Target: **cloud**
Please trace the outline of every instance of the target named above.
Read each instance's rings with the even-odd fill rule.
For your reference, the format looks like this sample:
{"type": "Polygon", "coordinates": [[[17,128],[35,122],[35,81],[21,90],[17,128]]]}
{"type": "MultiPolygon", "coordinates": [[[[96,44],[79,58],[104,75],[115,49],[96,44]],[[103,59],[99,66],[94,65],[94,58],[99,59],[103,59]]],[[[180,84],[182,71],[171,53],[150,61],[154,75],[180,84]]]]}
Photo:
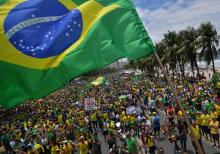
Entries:
{"type": "Polygon", "coordinates": [[[177,0],[173,3],[170,3],[170,1],[168,1],[162,5],[157,7],[153,9],[146,7],[141,6],[141,8],[136,2],[136,8],[139,15],[151,37],[154,42],[158,42],[163,38],[163,34],[167,32],[169,30],[177,30],[175,31],[181,30],[187,27],[188,26],[192,26],[197,28],[200,24],[200,23],[209,21],[213,24],[214,24],[220,35],[220,0],[177,0]]]}

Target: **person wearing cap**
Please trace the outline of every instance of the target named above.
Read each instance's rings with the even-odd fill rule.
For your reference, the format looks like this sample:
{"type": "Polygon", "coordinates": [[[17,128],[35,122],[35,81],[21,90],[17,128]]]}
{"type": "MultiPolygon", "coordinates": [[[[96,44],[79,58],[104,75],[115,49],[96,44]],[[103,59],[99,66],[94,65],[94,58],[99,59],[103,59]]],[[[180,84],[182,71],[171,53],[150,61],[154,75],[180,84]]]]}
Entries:
{"type": "Polygon", "coordinates": [[[215,116],[213,116],[211,121],[210,122],[209,127],[210,125],[211,130],[211,134],[213,142],[214,142],[213,146],[216,146],[216,144],[219,148],[219,129],[218,131],[219,126],[219,122],[217,120],[217,115],[215,116]]]}

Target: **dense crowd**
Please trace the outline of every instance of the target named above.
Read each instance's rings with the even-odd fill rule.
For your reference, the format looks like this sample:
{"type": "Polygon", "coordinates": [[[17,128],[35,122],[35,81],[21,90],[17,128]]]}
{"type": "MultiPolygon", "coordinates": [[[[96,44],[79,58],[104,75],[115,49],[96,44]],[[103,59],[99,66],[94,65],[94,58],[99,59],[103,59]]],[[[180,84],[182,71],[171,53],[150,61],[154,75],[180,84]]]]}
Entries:
{"type": "MultiPolygon", "coordinates": [[[[164,135],[174,144],[176,151],[187,151],[186,141],[190,139],[187,134],[189,134],[183,115],[176,103],[172,93],[163,78],[155,78],[151,80],[144,75],[124,74],[119,75],[108,76],[105,83],[97,86],[92,86],[89,79],[85,80],[79,79],[73,81],[69,83],[63,88],[37,101],[30,101],[11,110],[1,110],[0,129],[0,153],[43,154],[69,154],[76,153],[85,154],[92,153],[101,154],[101,142],[100,138],[103,137],[109,148],[109,153],[114,154],[127,154],[164,153],[163,147],[157,147],[155,140],[164,135]],[[96,102],[95,110],[85,110],[84,104],[85,98],[94,98],[96,102]]],[[[219,147],[219,136],[220,106],[216,99],[216,93],[211,87],[209,81],[175,78],[173,81],[176,90],[194,130],[195,135],[203,150],[202,140],[210,140],[214,146],[219,147]]],[[[191,144],[195,145],[194,139],[191,144]]]]}

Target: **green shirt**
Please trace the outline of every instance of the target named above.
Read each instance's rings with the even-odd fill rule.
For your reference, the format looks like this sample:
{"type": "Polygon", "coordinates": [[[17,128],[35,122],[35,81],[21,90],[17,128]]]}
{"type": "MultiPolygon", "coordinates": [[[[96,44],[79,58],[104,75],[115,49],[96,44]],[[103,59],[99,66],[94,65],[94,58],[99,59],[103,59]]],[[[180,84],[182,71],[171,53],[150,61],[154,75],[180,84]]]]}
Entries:
{"type": "Polygon", "coordinates": [[[197,112],[193,109],[189,109],[189,114],[190,112],[191,118],[192,120],[196,120],[196,116],[195,112],[197,112]]]}
{"type": "Polygon", "coordinates": [[[126,143],[128,148],[129,153],[136,153],[137,149],[136,145],[136,141],[134,137],[130,137],[132,138],[126,139],[126,143]]]}

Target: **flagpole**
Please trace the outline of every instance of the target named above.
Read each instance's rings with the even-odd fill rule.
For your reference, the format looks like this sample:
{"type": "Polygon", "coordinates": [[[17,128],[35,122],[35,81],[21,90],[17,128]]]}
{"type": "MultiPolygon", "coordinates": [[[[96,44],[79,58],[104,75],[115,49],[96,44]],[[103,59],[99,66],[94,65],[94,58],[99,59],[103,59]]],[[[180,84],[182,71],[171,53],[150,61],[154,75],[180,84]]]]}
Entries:
{"type": "Polygon", "coordinates": [[[191,125],[186,115],[186,112],[185,112],[181,102],[178,97],[177,93],[176,92],[173,84],[170,77],[165,70],[165,69],[158,54],[156,53],[158,52],[154,52],[154,54],[162,70],[162,71],[164,74],[168,82],[168,86],[169,85],[171,90],[174,95],[174,99],[175,98],[178,105],[180,109],[183,114],[183,116],[186,122],[188,128],[189,128],[191,139],[192,137],[195,142],[196,146],[196,147],[198,151],[199,154],[204,154],[204,153],[201,146],[200,145],[198,141],[197,139],[196,141],[196,137],[191,125]]]}

